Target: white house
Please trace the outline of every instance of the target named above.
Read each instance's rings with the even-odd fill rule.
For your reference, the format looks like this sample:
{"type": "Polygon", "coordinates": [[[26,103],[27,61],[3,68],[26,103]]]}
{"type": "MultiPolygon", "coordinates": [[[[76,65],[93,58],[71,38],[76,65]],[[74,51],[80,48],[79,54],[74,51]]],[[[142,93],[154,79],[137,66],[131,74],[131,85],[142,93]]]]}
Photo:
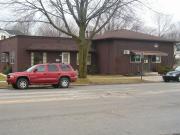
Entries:
{"type": "Polygon", "coordinates": [[[18,35],[25,35],[21,32],[16,30],[10,30],[0,29],[0,40],[4,40],[4,39],[18,35]]]}

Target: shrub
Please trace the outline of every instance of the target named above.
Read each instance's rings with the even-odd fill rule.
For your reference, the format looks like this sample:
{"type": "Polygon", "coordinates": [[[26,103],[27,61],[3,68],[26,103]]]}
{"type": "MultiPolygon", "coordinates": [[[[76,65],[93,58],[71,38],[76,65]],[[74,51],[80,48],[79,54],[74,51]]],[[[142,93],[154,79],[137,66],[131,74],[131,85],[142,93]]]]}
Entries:
{"type": "Polygon", "coordinates": [[[167,66],[159,66],[158,69],[158,73],[161,74],[165,74],[170,71],[172,70],[172,68],[167,66]]]}
{"type": "Polygon", "coordinates": [[[6,65],[3,69],[3,74],[8,75],[6,74],[12,73],[12,67],[10,65],[6,65]]]}
{"type": "Polygon", "coordinates": [[[95,65],[91,65],[93,66],[88,67],[88,74],[95,75],[93,74],[97,74],[97,66],[95,65]]]}

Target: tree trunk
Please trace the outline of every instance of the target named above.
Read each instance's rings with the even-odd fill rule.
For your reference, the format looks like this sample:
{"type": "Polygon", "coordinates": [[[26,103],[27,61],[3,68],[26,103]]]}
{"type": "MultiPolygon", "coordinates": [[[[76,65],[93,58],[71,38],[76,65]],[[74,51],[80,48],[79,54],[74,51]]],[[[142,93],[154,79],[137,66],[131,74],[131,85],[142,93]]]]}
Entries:
{"type": "Polygon", "coordinates": [[[87,76],[87,58],[89,50],[90,42],[90,41],[83,40],[85,41],[81,41],[78,43],[79,47],[79,51],[78,55],[79,61],[78,60],[79,64],[79,78],[86,78],[87,76]]]}
{"type": "Polygon", "coordinates": [[[78,45],[78,49],[79,51],[78,55],[79,69],[79,78],[86,78],[87,76],[87,58],[89,50],[90,44],[91,46],[91,41],[86,39],[86,35],[85,35],[86,33],[84,28],[82,27],[81,26],[79,33],[79,40],[77,41],[78,45]]]}

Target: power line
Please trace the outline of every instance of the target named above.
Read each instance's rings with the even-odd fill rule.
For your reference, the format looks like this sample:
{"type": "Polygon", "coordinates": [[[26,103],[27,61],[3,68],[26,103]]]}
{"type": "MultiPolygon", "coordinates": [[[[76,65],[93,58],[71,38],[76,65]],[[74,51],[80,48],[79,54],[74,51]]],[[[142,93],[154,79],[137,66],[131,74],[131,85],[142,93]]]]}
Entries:
{"type": "Polygon", "coordinates": [[[138,2],[148,9],[155,13],[164,15],[168,15],[161,12],[155,10],[151,7],[142,2],[138,0],[138,2]]]}

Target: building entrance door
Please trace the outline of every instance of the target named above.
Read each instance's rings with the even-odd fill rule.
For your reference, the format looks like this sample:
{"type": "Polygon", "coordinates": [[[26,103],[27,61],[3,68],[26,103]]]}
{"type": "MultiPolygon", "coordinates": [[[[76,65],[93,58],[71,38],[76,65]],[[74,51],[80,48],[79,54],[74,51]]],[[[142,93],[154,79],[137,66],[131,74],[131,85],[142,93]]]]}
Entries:
{"type": "Polygon", "coordinates": [[[43,62],[43,56],[42,52],[34,52],[34,65],[38,64],[42,64],[43,62]]]}
{"type": "Polygon", "coordinates": [[[47,63],[47,53],[45,52],[31,52],[31,66],[35,65],[36,64],[40,64],[47,63]]]}
{"type": "Polygon", "coordinates": [[[144,56],[144,60],[143,69],[144,72],[150,72],[150,66],[151,60],[150,62],[151,58],[150,56],[144,56]]]}

